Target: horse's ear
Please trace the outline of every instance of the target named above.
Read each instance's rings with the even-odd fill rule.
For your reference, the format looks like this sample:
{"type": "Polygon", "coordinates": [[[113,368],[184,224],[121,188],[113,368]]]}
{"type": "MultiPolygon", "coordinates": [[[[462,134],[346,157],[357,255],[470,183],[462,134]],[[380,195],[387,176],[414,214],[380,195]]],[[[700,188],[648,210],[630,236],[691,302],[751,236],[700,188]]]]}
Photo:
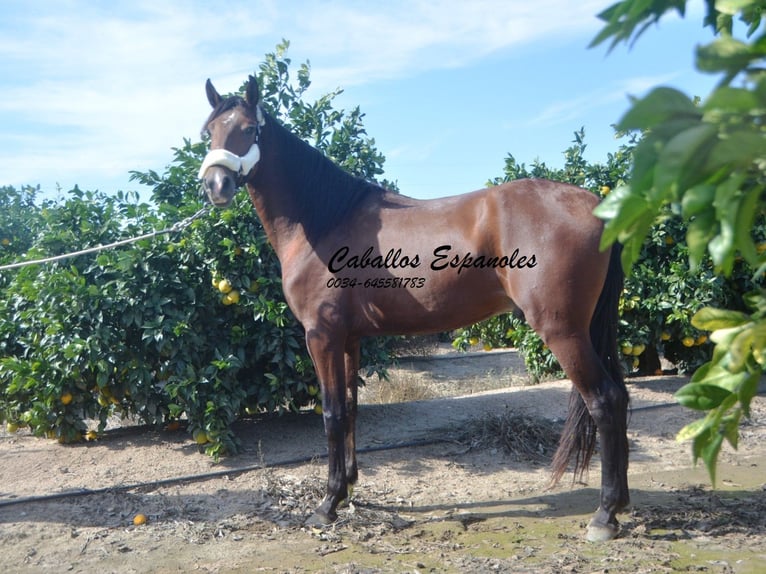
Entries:
{"type": "Polygon", "coordinates": [[[246,90],[245,98],[250,107],[254,108],[258,104],[260,99],[258,82],[256,76],[250,75],[248,79],[246,90]]]}
{"type": "Polygon", "coordinates": [[[222,101],[222,97],[220,95],[216,90],[213,85],[210,79],[207,79],[206,84],[206,92],[207,98],[210,104],[214,108],[216,108],[218,104],[222,101]]]}

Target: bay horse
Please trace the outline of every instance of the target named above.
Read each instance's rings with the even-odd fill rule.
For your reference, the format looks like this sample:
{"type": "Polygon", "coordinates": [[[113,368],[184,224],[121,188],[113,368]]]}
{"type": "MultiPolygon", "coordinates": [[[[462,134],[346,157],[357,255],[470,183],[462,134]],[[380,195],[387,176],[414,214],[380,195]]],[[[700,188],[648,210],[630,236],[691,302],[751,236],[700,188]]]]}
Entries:
{"type": "Polygon", "coordinates": [[[348,174],[315,149],[289,131],[261,108],[258,81],[251,75],[243,96],[222,97],[208,79],[205,93],[213,109],[202,129],[211,146],[198,174],[211,204],[226,208],[244,184],[281,264],[284,295],[290,308],[305,329],[306,343],[320,383],[329,465],[326,495],[308,522],[327,525],[337,518],[336,510],[358,478],[355,444],[360,338],[367,336],[445,332],[509,311],[522,316],[550,348],[573,385],[564,430],[552,464],[555,484],[574,458],[574,473],[583,477],[600,436],[601,476],[600,503],[586,530],[589,541],[612,540],[618,533],[617,513],[629,504],[627,421],[628,397],[617,353],[618,304],[623,278],[618,249],[599,251],[603,225],[592,213],[598,201],[594,194],[571,185],[544,180],[521,180],[457,196],[428,200],[412,199],[348,174]]]}

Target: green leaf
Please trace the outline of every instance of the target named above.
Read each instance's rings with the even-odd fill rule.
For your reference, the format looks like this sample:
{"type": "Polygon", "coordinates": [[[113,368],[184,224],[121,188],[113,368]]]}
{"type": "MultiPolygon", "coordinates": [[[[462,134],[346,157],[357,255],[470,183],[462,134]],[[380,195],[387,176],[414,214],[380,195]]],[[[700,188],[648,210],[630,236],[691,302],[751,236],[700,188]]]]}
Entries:
{"type": "Polygon", "coordinates": [[[679,403],[688,408],[701,411],[713,409],[720,405],[725,399],[731,395],[731,392],[716,385],[700,383],[688,383],[676,392],[674,396],[679,403]]]}
{"type": "Polygon", "coordinates": [[[745,416],[750,417],[750,405],[752,400],[757,394],[760,381],[761,372],[752,372],[740,386],[738,394],[739,401],[745,416]]]}
{"type": "Polygon", "coordinates": [[[744,9],[752,5],[757,5],[759,0],[715,0],[715,9],[719,12],[732,16],[734,16],[744,9]]]}
{"type": "Polygon", "coordinates": [[[617,125],[617,129],[621,131],[644,130],[666,121],[672,118],[685,116],[700,117],[700,112],[689,97],[674,88],[660,87],[652,90],[647,96],[637,101],[623,117],[617,125]]]}
{"type": "Polygon", "coordinates": [[[622,0],[612,5],[598,14],[598,18],[606,23],[603,29],[591,42],[589,47],[594,47],[611,37],[612,39],[609,50],[613,49],[617,44],[623,41],[628,42],[632,37],[634,42],[651,24],[659,20],[665,13],[674,9],[683,16],[685,9],[685,1],[673,0],[666,2],[655,2],[651,0],[622,0]]]}
{"type": "Polygon", "coordinates": [[[723,167],[731,171],[738,166],[746,168],[751,165],[753,161],[766,157],[766,139],[763,133],[743,130],[739,130],[722,137],[710,152],[708,159],[708,170],[713,171],[723,167]]]}
{"type": "Polygon", "coordinates": [[[695,443],[700,440],[699,449],[699,454],[706,466],[713,485],[715,485],[716,477],[717,460],[723,441],[724,435],[720,433],[716,432],[710,435],[703,434],[695,439],[695,443]]]}
{"type": "Polygon", "coordinates": [[[619,185],[595,207],[594,214],[599,218],[607,221],[615,218],[619,213],[621,209],[622,203],[630,197],[632,193],[631,187],[624,185],[619,185]]]}
{"type": "Polygon", "coordinates": [[[735,327],[715,330],[710,336],[710,340],[717,344],[716,350],[722,349],[726,353],[732,342],[744,327],[740,326],[739,327],[735,327]]]}
{"type": "Polygon", "coordinates": [[[752,328],[745,328],[733,340],[729,348],[730,361],[726,368],[736,372],[743,369],[747,360],[751,354],[752,350],[752,345],[754,338],[754,334],[752,328]]]}
{"type": "MultiPolygon", "coordinates": [[[[719,364],[713,364],[709,370],[704,375],[704,377],[697,377],[696,372],[691,384],[695,384],[719,387],[728,393],[723,400],[731,400],[740,389],[742,384],[746,381],[748,374],[744,372],[733,372],[724,367],[719,364]]],[[[720,403],[710,408],[714,408],[721,405],[720,403]]]]}
{"type": "Polygon", "coordinates": [[[766,366],[766,359],[765,355],[766,347],[766,319],[760,318],[755,321],[753,329],[753,334],[754,336],[752,344],[752,349],[753,357],[762,369],[766,366]]]}
{"type": "Polygon", "coordinates": [[[698,419],[684,426],[676,435],[676,441],[680,443],[695,438],[701,433],[708,429],[709,423],[706,417],[701,419],[698,419]]]}
{"type": "Polygon", "coordinates": [[[754,187],[747,191],[744,198],[740,201],[736,218],[735,229],[735,246],[750,265],[756,266],[758,262],[758,256],[757,249],[753,240],[753,229],[756,216],[758,213],[758,205],[763,190],[762,187],[754,187]]]}
{"type": "Polygon", "coordinates": [[[593,211],[597,217],[608,220],[602,239],[602,249],[610,245],[623,233],[629,230],[649,209],[647,202],[641,196],[630,193],[630,188],[624,187],[617,196],[612,199],[612,194],[593,211]]]}
{"type": "Polygon", "coordinates": [[[663,190],[669,189],[675,184],[680,191],[689,187],[704,176],[707,168],[707,149],[714,143],[717,130],[715,126],[705,123],[699,123],[674,136],[661,151],[656,168],[654,179],[656,188],[663,190]]]}
{"type": "Polygon", "coordinates": [[[715,235],[717,230],[717,226],[714,209],[708,209],[696,215],[689,223],[686,234],[686,238],[689,251],[689,260],[691,269],[694,270],[698,268],[702,260],[710,242],[715,235]]]}
{"type": "Polygon", "coordinates": [[[692,325],[698,329],[708,331],[712,331],[740,326],[750,321],[750,317],[743,312],[709,307],[704,307],[697,312],[692,318],[692,325]]]}
{"type": "Polygon", "coordinates": [[[708,208],[712,208],[712,204],[715,196],[715,186],[711,184],[705,183],[690,188],[685,191],[681,200],[682,212],[683,217],[688,219],[700,213],[708,208]]]}
{"type": "Polygon", "coordinates": [[[716,367],[715,362],[709,361],[698,368],[693,374],[690,380],[692,382],[700,382],[704,380],[708,375],[712,369],[716,367]]]}
{"type": "Polygon", "coordinates": [[[623,267],[629,275],[629,273],[634,263],[639,259],[646,239],[655,222],[655,210],[651,209],[647,209],[641,216],[631,227],[621,233],[619,239],[624,246],[621,259],[623,263],[623,267]]]}
{"type": "Polygon", "coordinates": [[[697,47],[696,54],[696,65],[699,70],[705,72],[727,72],[734,75],[745,68],[751,60],[758,58],[760,54],[751,49],[749,45],[728,35],[719,37],[709,44],[697,47]]]}
{"type": "Polygon", "coordinates": [[[721,431],[725,438],[734,449],[738,449],[739,429],[739,425],[742,412],[740,408],[735,409],[728,415],[723,418],[721,424],[721,431]]]}
{"type": "Polygon", "coordinates": [[[706,113],[715,112],[737,113],[745,116],[749,115],[752,111],[761,105],[756,94],[748,89],[742,88],[736,88],[729,86],[722,86],[713,91],[703,105],[703,109],[706,113]]]}

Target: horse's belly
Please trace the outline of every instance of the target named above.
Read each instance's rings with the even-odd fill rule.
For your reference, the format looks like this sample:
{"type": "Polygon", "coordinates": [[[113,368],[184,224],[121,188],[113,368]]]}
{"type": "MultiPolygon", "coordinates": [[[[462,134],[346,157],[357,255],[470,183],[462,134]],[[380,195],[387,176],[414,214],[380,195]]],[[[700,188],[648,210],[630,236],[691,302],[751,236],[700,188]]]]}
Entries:
{"type": "MultiPolygon", "coordinates": [[[[358,298],[355,306],[354,329],[360,336],[383,334],[422,334],[446,331],[472,324],[500,313],[514,311],[514,305],[497,282],[457,282],[448,288],[427,285],[428,277],[424,282],[419,288],[387,287],[367,288],[358,298]]],[[[398,284],[391,280],[390,285],[398,284]]]]}

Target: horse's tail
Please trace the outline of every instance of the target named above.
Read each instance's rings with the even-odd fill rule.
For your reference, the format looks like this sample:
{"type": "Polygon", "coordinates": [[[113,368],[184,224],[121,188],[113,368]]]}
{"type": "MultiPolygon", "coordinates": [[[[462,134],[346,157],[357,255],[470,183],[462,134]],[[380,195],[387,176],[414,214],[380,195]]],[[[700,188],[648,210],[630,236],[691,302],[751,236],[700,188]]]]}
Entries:
{"type": "MultiPolygon", "coordinates": [[[[594,348],[606,371],[619,388],[627,394],[617,344],[619,316],[619,301],[623,288],[623,273],[621,263],[622,246],[616,242],[612,247],[606,279],[597,303],[590,325],[590,335],[594,348]]],[[[567,470],[570,460],[574,457],[574,478],[582,480],[596,447],[597,431],[595,423],[577,389],[573,387],[569,398],[568,413],[560,442],[552,462],[553,472],[552,481],[555,485],[567,470]]]]}

